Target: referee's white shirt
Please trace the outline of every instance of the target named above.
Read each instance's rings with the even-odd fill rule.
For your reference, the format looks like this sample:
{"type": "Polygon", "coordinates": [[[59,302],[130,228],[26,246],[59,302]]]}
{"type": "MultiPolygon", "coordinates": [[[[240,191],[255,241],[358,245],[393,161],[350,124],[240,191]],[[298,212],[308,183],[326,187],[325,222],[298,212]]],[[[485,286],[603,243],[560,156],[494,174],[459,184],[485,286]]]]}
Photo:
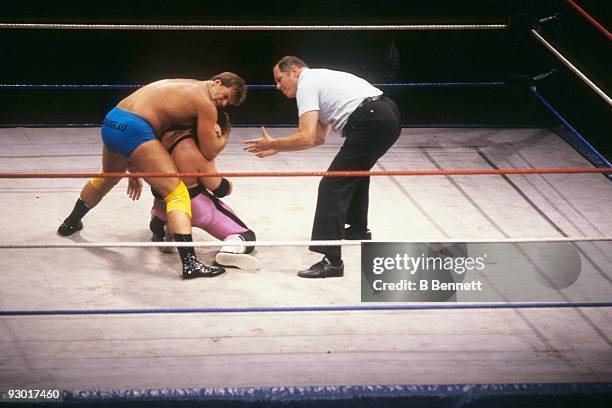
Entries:
{"type": "Polygon", "coordinates": [[[310,69],[306,68],[301,73],[298,80],[296,97],[298,112],[300,118],[305,112],[319,110],[319,121],[325,124],[331,124],[334,131],[341,131],[347,123],[349,117],[365,98],[380,95],[384,93],[363,79],[349,73],[325,69],[310,69]]]}

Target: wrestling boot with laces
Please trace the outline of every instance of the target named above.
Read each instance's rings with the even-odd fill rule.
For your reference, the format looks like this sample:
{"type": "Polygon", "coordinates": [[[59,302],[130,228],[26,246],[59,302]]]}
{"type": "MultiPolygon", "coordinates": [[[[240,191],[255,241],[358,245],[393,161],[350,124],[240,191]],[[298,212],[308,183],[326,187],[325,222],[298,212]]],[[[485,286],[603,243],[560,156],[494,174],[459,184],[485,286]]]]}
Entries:
{"type": "Polygon", "coordinates": [[[221,267],[215,266],[211,266],[201,263],[194,257],[187,262],[183,264],[183,271],[182,275],[183,279],[206,278],[210,278],[218,276],[225,273],[225,269],[221,267]]]}

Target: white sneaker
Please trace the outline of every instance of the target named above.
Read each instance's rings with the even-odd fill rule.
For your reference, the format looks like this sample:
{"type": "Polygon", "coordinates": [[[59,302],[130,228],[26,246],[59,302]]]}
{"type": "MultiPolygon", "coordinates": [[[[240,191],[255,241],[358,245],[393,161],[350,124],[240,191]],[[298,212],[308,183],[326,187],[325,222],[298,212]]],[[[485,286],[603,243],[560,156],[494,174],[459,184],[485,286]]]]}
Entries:
{"type": "Polygon", "coordinates": [[[218,252],[215,257],[216,263],[222,266],[231,266],[236,267],[240,269],[251,270],[258,270],[261,265],[260,261],[252,255],[242,253],[242,254],[226,252],[218,252]]]}
{"type": "MultiPolygon", "coordinates": [[[[258,270],[261,265],[259,260],[253,256],[245,253],[246,251],[246,247],[242,245],[226,245],[221,247],[215,258],[216,263],[223,266],[233,266],[241,269],[254,270],[258,270]]],[[[230,243],[233,241],[245,242],[241,235],[236,234],[226,237],[224,241],[230,243]]]]}

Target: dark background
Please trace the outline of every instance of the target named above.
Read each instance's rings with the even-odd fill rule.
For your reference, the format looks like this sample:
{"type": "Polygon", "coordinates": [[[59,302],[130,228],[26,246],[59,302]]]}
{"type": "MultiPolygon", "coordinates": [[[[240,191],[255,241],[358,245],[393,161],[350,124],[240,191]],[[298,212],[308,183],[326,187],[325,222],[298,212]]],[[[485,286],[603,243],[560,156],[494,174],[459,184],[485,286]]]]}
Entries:
{"type": "MultiPolygon", "coordinates": [[[[241,74],[249,84],[269,84],[273,82],[271,68],[280,57],[291,54],[300,56],[312,66],[350,71],[375,83],[406,82],[437,82],[506,81],[517,75],[533,77],[557,68],[558,74],[537,84],[538,90],[562,115],[608,157],[612,155],[610,136],[612,112],[607,104],[529,35],[504,30],[460,31],[173,31],[39,30],[0,29],[0,47],[2,54],[0,82],[7,84],[144,84],[161,78],[188,77],[205,79],[221,71],[229,70],[241,74]]],[[[210,2],[152,1],[94,3],[59,1],[44,3],[25,1],[2,4],[0,22],[147,24],[504,24],[516,13],[525,12],[539,18],[561,13],[560,19],[542,26],[541,33],[610,96],[612,53],[609,40],[561,0],[526,1],[498,0],[433,1],[417,0],[324,1],[210,2]]],[[[530,96],[525,86],[519,85],[495,89],[389,89],[388,93],[399,103],[405,125],[477,125],[554,126],[559,123],[530,96]]],[[[98,124],[109,109],[131,90],[12,90],[0,89],[0,125],[98,124]]],[[[245,104],[231,113],[235,124],[296,124],[296,105],[274,90],[252,90],[245,104]]],[[[608,0],[574,0],[605,26],[609,27],[608,0]]]]}

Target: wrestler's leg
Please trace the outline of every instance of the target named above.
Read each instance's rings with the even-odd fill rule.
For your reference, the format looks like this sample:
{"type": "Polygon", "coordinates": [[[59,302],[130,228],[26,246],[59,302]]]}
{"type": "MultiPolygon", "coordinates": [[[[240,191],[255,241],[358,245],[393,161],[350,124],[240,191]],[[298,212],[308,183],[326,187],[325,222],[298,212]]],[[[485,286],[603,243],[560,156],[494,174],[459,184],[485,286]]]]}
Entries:
{"type": "MultiPolygon", "coordinates": [[[[188,192],[183,182],[177,177],[149,177],[144,179],[151,185],[154,190],[161,194],[166,202],[167,219],[168,225],[173,233],[175,241],[182,242],[192,242],[191,227],[191,206],[188,192]]],[[[155,139],[147,141],[136,148],[129,157],[131,166],[141,172],[166,173],[176,173],[177,170],[170,156],[159,141],[155,139]]],[[[218,275],[224,272],[223,268],[212,267],[198,263],[193,247],[177,247],[183,264],[183,278],[188,279],[196,277],[210,277],[218,275]]]]}
{"type": "MultiPolygon", "coordinates": [[[[151,231],[154,235],[153,241],[163,241],[166,234],[165,227],[167,222],[166,213],[166,206],[164,201],[157,198],[155,198],[151,212],[151,218],[149,227],[151,231]]],[[[193,211],[193,205],[192,208],[193,211]]]]}
{"type": "MultiPolygon", "coordinates": [[[[173,241],[173,235],[167,224],[166,209],[166,203],[162,200],[155,197],[151,213],[151,219],[149,225],[150,230],[152,233],[151,241],[156,242],[168,242],[173,241]]],[[[169,254],[177,252],[175,247],[159,247],[160,252],[169,254]]],[[[192,205],[192,216],[193,214],[193,203],[192,205]]],[[[192,221],[193,223],[193,216],[192,221]]]]}
{"type": "MultiPolygon", "coordinates": [[[[98,204],[107,193],[111,191],[114,186],[122,179],[120,178],[91,178],[81,191],[80,197],[90,209],[98,204]]],[[[102,171],[106,173],[125,173],[128,161],[126,157],[122,154],[113,152],[103,145],[103,166],[102,171]]]]}
{"type": "MultiPolygon", "coordinates": [[[[71,213],[63,222],[58,229],[58,233],[63,236],[67,236],[83,228],[81,220],[87,213],[91,209],[96,206],[109,191],[119,182],[121,178],[105,178],[97,177],[88,180],[83,187],[71,213]]],[[[127,168],[127,159],[124,155],[110,151],[106,146],[103,146],[102,165],[102,171],[106,173],[124,173],[127,168]]]]}
{"type": "MultiPolygon", "coordinates": [[[[169,173],[176,173],[177,170],[169,155],[158,140],[151,140],[142,144],[131,153],[130,158],[130,163],[134,168],[140,172],[169,173]]],[[[184,196],[180,196],[177,201],[183,201],[181,207],[167,213],[168,222],[171,226],[174,232],[180,234],[191,234],[191,220],[190,222],[191,210],[188,195],[186,201],[184,196]]],[[[144,180],[154,188],[161,196],[165,197],[174,192],[183,182],[177,177],[148,177],[144,180]]]]}
{"type": "Polygon", "coordinates": [[[211,195],[209,192],[202,192],[191,199],[193,216],[192,221],[193,227],[200,228],[219,240],[224,240],[227,236],[242,233],[248,230],[248,228],[229,206],[220,199],[211,195]]]}
{"type": "MultiPolygon", "coordinates": [[[[207,191],[196,195],[191,199],[192,211],[192,225],[205,231],[218,239],[227,240],[255,241],[255,236],[227,205],[207,191]]],[[[181,143],[174,151],[172,156],[178,168],[186,172],[196,171],[206,173],[217,173],[215,162],[206,160],[201,154],[193,141],[188,140],[181,143]]],[[[223,247],[216,257],[217,264],[235,266],[244,269],[259,269],[260,264],[257,259],[247,254],[253,251],[254,247],[248,247],[234,245],[223,247]]],[[[210,191],[218,189],[221,182],[221,177],[204,177],[198,181],[210,191]]]]}
{"type": "Polygon", "coordinates": [[[229,244],[221,247],[215,258],[217,263],[224,266],[233,266],[242,269],[248,269],[255,270],[259,269],[261,265],[258,259],[249,254],[254,250],[254,246],[234,245],[230,245],[232,243],[256,240],[255,233],[249,229],[228,205],[218,198],[206,193],[202,193],[192,199],[194,215],[194,225],[201,228],[218,239],[223,240],[229,244]]]}

